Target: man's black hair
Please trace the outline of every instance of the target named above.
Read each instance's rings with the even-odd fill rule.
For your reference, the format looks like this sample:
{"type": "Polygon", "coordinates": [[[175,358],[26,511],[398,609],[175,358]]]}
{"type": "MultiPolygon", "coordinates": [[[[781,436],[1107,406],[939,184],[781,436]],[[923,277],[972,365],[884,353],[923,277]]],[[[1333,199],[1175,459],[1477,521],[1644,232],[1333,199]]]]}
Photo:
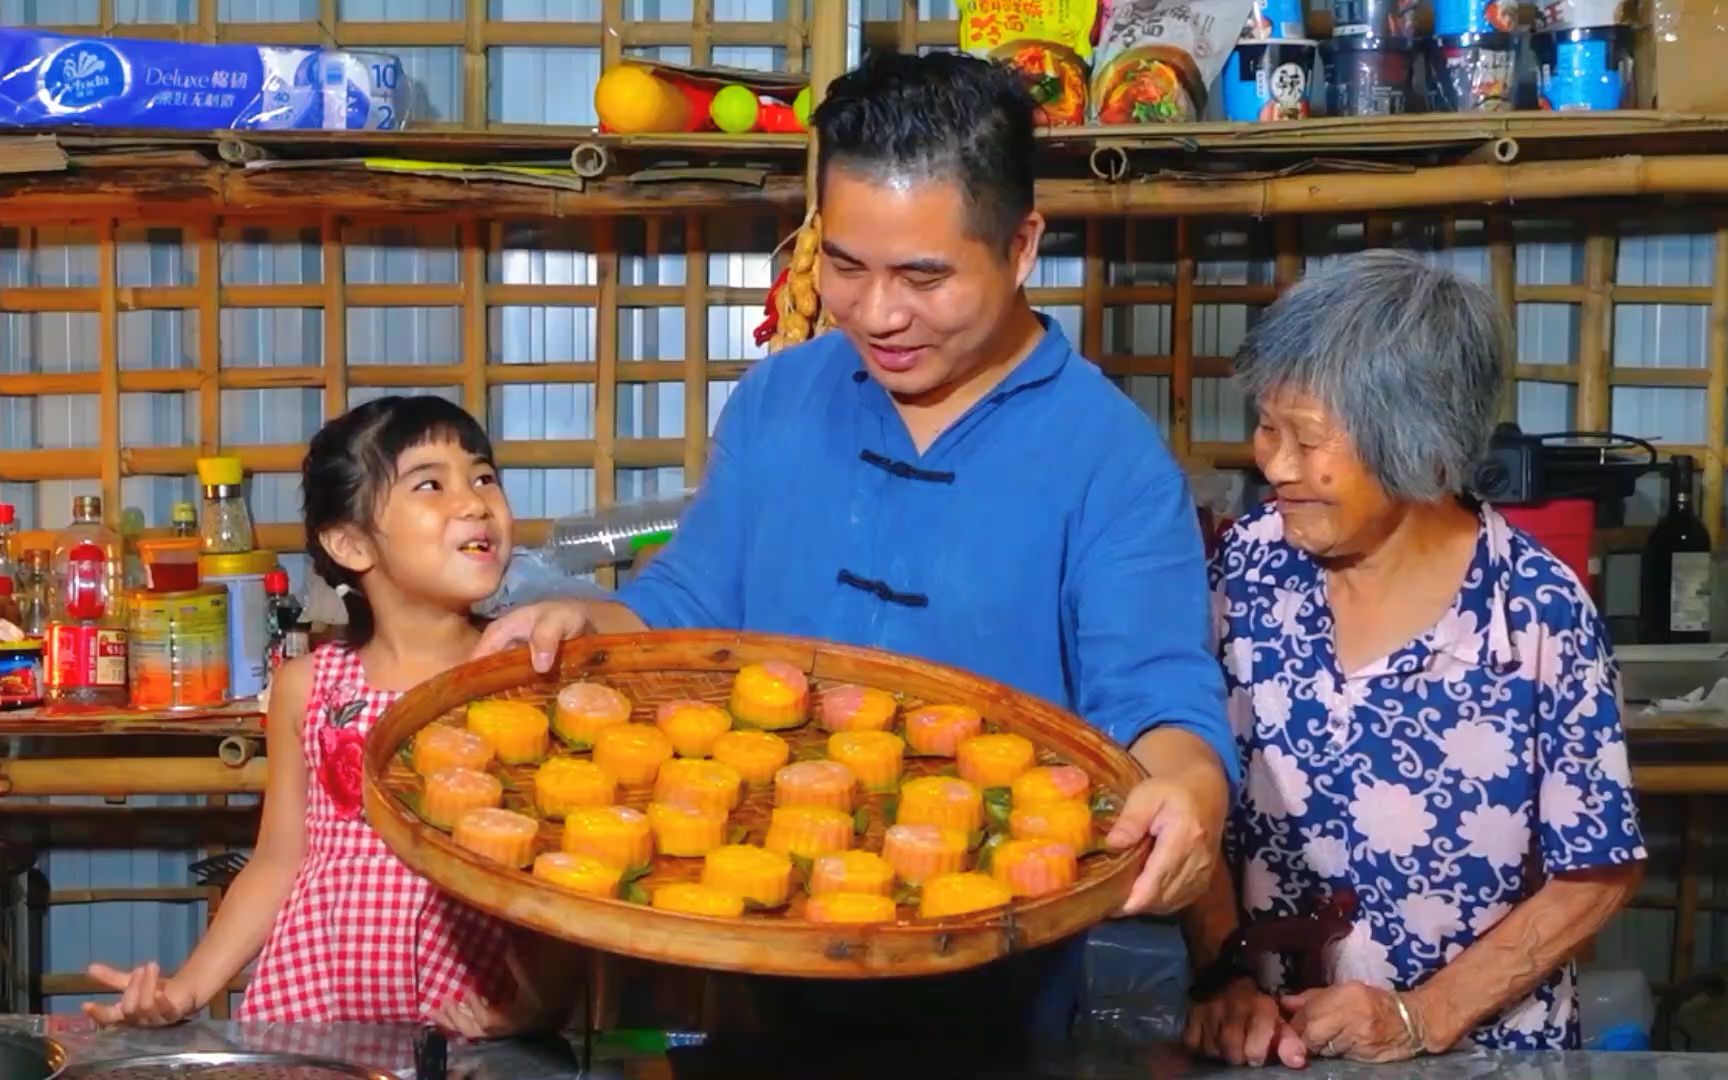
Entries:
{"type": "Polygon", "coordinates": [[[1017,74],[989,61],[957,53],[907,54],[876,51],[862,65],[832,82],[812,121],[819,140],[819,181],[824,183],[832,166],[872,179],[898,175],[955,182],[968,204],[970,233],[1006,253],[1013,235],[1034,204],[1036,105],[1017,74]]]}

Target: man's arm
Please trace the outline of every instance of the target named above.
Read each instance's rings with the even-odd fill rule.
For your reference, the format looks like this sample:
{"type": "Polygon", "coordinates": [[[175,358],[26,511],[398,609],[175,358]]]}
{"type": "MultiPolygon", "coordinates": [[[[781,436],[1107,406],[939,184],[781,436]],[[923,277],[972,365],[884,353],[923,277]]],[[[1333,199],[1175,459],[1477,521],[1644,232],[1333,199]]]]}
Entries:
{"type": "Polygon", "coordinates": [[[1165,453],[1089,491],[1067,597],[1074,624],[1076,698],[1080,715],[1130,749],[1152,777],[1132,792],[1107,840],[1112,848],[1124,848],[1151,834],[1154,849],[1125,906],[1125,912],[1172,912],[1192,902],[1208,885],[1216,862],[1230,794],[1240,777],[1240,762],[1224,713],[1224,683],[1213,649],[1212,607],[1197,519],[1184,477],[1165,453]]]}

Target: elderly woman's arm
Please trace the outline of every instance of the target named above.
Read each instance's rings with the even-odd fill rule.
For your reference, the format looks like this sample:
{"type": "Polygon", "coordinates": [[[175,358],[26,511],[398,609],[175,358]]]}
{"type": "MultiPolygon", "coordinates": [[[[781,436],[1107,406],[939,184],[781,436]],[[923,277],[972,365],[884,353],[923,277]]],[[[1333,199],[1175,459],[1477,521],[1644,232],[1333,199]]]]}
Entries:
{"type": "Polygon", "coordinates": [[[1643,876],[1642,862],[1564,873],[1553,878],[1485,935],[1418,988],[1403,996],[1421,1044],[1419,1049],[1411,1040],[1392,991],[1355,982],[1283,998],[1282,1004],[1291,1014],[1290,1024],[1310,1050],[1366,1061],[1397,1061],[1421,1052],[1441,1052],[1450,1048],[1482,1022],[1522,1000],[1541,984],[1616,912],[1632,894],[1643,876]]]}

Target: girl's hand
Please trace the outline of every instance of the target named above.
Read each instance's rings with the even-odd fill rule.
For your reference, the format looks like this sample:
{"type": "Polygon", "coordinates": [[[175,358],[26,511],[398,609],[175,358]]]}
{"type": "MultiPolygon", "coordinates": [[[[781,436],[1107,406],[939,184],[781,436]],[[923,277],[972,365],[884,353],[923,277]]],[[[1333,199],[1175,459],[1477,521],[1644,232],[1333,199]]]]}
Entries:
{"type": "Polygon", "coordinates": [[[461,998],[448,1000],[431,1014],[432,1021],[447,1031],[470,1040],[482,1040],[502,1038],[529,1032],[539,1026],[544,1010],[531,995],[518,993],[513,1000],[500,1005],[489,1002],[478,994],[471,993],[461,998]]]}
{"type": "Polygon", "coordinates": [[[170,1026],[181,1022],[198,1010],[199,1006],[191,990],[173,979],[161,977],[158,963],[151,962],[126,973],[99,963],[86,969],[91,978],[122,994],[120,1002],[112,1006],[85,1001],[82,1010],[100,1026],[125,1025],[143,1027],[170,1026]]]}
{"type": "Polygon", "coordinates": [[[546,601],[515,608],[494,621],[485,630],[473,653],[475,659],[525,644],[530,647],[534,669],[542,674],[550,671],[559,647],[564,640],[593,632],[588,606],[580,601],[546,601]]]}

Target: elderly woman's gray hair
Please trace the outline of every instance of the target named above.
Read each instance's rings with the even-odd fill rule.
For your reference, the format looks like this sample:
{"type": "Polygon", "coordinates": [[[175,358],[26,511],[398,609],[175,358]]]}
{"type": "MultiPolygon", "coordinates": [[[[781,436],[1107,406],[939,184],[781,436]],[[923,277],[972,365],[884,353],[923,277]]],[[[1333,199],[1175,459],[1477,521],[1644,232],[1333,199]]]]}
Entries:
{"type": "Polygon", "coordinates": [[[1492,435],[1507,356],[1505,320],[1489,291],[1474,283],[1403,252],[1377,250],[1349,256],[1297,283],[1272,305],[1249,333],[1235,360],[1236,379],[1249,395],[1260,400],[1283,389],[1311,394],[1326,406],[1351,439],[1364,464],[1391,497],[1412,501],[1431,501],[1463,492],[1492,435]]]}

